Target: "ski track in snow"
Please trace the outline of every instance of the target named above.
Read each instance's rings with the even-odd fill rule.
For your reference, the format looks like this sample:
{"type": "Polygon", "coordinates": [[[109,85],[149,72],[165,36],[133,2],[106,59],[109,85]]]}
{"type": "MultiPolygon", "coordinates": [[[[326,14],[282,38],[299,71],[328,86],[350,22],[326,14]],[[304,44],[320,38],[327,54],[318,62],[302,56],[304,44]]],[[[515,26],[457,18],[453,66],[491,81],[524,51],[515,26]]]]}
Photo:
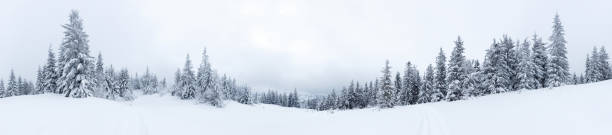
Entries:
{"type": "Polygon", "coordinates": [[[273,105],[244,105],[233,102],[226,102],[226,108],[217,108],[188,101],[165,95],[153,95],[141,96],[134,101],[119,102],[96,98],[74,99],[52,94],[21,96],[0,99],[0,130],[2,135],[156,135],[178,134],[185,135],[220,134],[236,135],[253,134],[280,135],[341,135],[345,134],[358,135],[382,134],[387,135],[403,135],[407,134],[426,135],[538,135],[546,134],[565,135],[583,134],[596,135],[612,135],[609,129],[612,125],[612,97],[612,80],[597,83],[548,89],[529,90],[486,96],[463,101],[434,103],[395,107],[390,109],[380,109],[372,108],[356,110],[334,111],[317,111],[293,108],[286,108],[273,105]]]}

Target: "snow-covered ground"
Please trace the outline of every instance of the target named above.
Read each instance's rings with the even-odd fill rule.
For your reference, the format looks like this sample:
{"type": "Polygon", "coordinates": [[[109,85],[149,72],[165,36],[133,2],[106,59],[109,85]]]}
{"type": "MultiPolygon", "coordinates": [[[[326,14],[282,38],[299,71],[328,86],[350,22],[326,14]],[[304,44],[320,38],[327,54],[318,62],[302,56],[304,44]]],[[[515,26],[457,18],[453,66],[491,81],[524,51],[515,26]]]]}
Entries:
{"type": "Polygon", "coordinates": [[[243,105],[231,102],[224,108],[216,108],[205,105],[199,105],[189,101],[182,101],[170,96],[142,96],[131,102],[118,102],[95,98],[78,99],[66,98],[56,95],[23,96],[0,99],[0,134],[5,135],[202,135],[206,134],[253,135],[349,135],[400,134],[404,135],[423,134],[482,135],[612,135],[612,80],[598,83],[570,86],[564,86],[559,88],[517,92],[494,95],[464,101],[436,103],[420,105],[399,107],[391,109],[370,109],[328,112],[319,112],[310,110],[280,107],[272,105],[243,105]]]}

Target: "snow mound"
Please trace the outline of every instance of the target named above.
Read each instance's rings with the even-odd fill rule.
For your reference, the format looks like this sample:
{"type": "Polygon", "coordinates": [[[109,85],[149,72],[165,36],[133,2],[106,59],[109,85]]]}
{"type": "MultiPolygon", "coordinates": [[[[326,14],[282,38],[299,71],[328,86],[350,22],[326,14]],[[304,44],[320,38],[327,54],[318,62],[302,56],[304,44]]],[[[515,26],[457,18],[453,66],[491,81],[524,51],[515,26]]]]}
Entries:
{"type": "Polygon", "coordinates": [[[434,103],[385,109],[368,109],[328,112],[319,112],[305,109],[287,108],[271,105],[244,105],[233,102],[227,102],[225,108],[219,108],[198,104],[193,101],[185,101],[169,96],[152,95],[142,96],[134,101],[126,102],[118,102],[95,98],[76,99],[50,94],[12,97],[0,99],[0,134],[13,135],[166,135],[174,134],[181,135],[221,134],[230,135],[258,134],[275,135],[330,135],[334,134],[369,135],[379,134],[392,135],[396,134],[439,135],[540,135],[544,134],[567,135],[581,134],[598,135],[611,135],[612,122],[612,80],[596,83],[561,87],[551,89],[529,90],[487,96],[463,101],[434,103]]]}

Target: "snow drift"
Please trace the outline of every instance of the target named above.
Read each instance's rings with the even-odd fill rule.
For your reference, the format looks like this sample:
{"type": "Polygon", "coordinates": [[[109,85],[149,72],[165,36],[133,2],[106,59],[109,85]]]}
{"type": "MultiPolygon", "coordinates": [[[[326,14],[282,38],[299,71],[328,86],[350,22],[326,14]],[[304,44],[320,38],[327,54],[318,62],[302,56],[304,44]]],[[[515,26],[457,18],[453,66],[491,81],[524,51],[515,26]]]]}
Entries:
{"type": "Polygon", "coordinates": [[[291,108],[285,108],[273,105],[244,105],[232,102],[228,102],[225,108],[217,108],[188,101],[179,100],[174,97],[156,95],[142,96],[131,102],[118,102],[95,98],[75,99],[51,94],[22,96],[0,99],[0,134],[11,135],[165,135],[173,134],[180,135],[223,134],[235,135],[254,134],[279,135],[325,135],[348,134],[355,135],[394,134],[489,135],[540,135],[544,134],[567,135],[579,134],[600,135],[611,135],[612,129],[612,80],[596,83],[561,87],[550,89],[528,90],[487,96],[463,101],[434,103],[385,109],[368,109],[328,112],[321,112],[310,110],[291,108]]]}

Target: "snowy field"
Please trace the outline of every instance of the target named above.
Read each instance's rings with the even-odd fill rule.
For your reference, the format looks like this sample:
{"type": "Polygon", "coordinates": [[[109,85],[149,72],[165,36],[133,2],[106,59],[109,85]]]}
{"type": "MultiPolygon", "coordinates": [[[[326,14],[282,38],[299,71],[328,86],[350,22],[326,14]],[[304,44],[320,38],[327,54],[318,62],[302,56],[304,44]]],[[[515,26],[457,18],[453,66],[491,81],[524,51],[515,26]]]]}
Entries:
{"type": "Polygon", "coordinates": [[[182,101],[170,96],[142,96],[131,102],[118,102],[95,98],[78,99],[62,97],[58,95],[40,95],[22,96],[0,99],[0,130],[2,135],[199,135],[208,134],[241,135],[358,135],[389,135],[394,134],[411,135],[426,134],[461,135],[612,135],[612,80],[597,83],[538,90],[517,92],[493,95],[465,101],[436,103],[379,110],[373,108],[369,109],[329,112],[319,112],[310,110],[278,107],[273,105],[245,105],[229,102],[225,108],[216,108],[187,101],[182,101]]]}

